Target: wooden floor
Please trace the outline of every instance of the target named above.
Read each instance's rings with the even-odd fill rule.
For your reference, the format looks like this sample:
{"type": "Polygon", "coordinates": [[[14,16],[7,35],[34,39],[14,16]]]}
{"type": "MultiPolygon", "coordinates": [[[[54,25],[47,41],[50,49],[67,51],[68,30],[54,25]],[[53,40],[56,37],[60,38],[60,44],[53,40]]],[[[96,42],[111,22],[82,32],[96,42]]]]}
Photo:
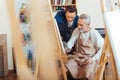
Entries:
{"type": "MultiPolygon", "coordinates": [[[[103,80],[114,80],[112,76],[112,72],[111,65],[109,62],[108,65],[106,65],[104,76],[103,80]]],[[[9,73],[9,75],[5,77],[0,77],[0,80],[18,80],[16,74],[12,72],[13,73],[9,73]]],[[[73,79],[69,77],[69,79],[67,80],[73,80],[73,79]]]]}
{"type": "Polygon", "coordinates": [[[0,77],[0,80],[17,80],[17,77],[15,73],[13,72],[11,72],[7,75],[9,76],[0,77]]]}

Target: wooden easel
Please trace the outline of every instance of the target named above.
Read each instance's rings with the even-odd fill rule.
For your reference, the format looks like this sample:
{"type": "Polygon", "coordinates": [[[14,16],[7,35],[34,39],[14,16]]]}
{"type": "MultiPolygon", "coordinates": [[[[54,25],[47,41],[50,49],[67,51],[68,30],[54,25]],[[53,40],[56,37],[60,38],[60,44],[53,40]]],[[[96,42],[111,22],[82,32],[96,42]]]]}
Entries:
{"type": "MultiPolygon", "coordinates": [[[[52,31],[49,31],[53,33],[50,33],[46,32],[46,34],[50,34],[48,36],[52,34],[54,36],[50,36],[56,39],[55,40],[54,42],[52,39],[51,43],[52,42],[54,43],[49,46],[54,49],[55,46],[57,51],[55,51],[55,56],[57,53],[57,57],[58,59],[57,60],[59,60],[61,65],[61,69],[63,77],[64,80],[68,80],[67,79],[65,68],[64,63],[66,59],[66,55],[64,53],[63,49],[61,48],[63,48],[60,36],[59,32],[56,26],[56,23],[53,16],[52,15],[52,10],[51,6],[50,2],[51,4],[50,0],[46,0],[44,1],[40,0],[43,2],[45,3],[43,4],[42,2],[43,7],[41,7],[41,10],[43,10],[43,12],[38,13],[38,15],[41,14],[41,17],[43,13],[45,17],[46,15],[47,20],[45,21],[46,23],[46,29],[50,29],[52,31]],[[48,28],[48,26],[51,26],[51,28],[48,28]]],[[[53,80],[56,80],[55,77],[56,74],[55,73],[53,74],[50,73],[51,76],[53,76],[53,80]]],[[[39,65],[36,67],[40,68],[39,64],[39,60],[36,61],[38,61],[37,65],[39,65]]],[[[37,74],[35,75],[39,75],[38,71],[39,73],[39,70],[36,71],[37,74]]],[[[47,66],[45,69],[45,65],[43,69],[46,71],[47,66]]],[[[57,76],[62,77],[62,76],[57,75],[57,76]]],[[[35,19],[33,21],[37,19],[35,17],[35,19]]],[[[50,78],[45,79],[47,80],[50,78]]],[[[35,3],[34,7],[36,5],[35,3]]],[[[37,14],[32,14],[35,15],[37,14]]],[[[50,55],[52,54],[47,54],[50,55]]],[[[62,79],[57,79],[60,80],[62,79]]],[[[44,16],[43,18],[45,18],[44,16]]],[[[51,51],[50,53],[52,53],[51,51]]],[[[54,59],[56,60],[56,58],[54,59]]],[[[34,0],[33,1],[34,3],[34,0]]],[[[53,62],[54,64],[54,61],[53,62]]]]}
{"type": "MultiPolygon", "coordinates": [[[[120,80],[119,76],[120,76],[118,73],[119,72],[118,69],[116,54],[117,54],[115,51],[114,45],[115,45],[112,40],[114,40],[110,37],[112,37],[111,34],[113,34],[109,32],[113,30],[110,30],[110,28],[114,26],[110,25],[110,21],[109,23],[110,20],[108,20],[110,16],[107,16],[106,12],[105,11],[107,8],[105,6],[104,0],[101,0],[101,4],[103,13],[104,14],[106,18],[104,18],[105,20],[104,19],[105,23],[106,27],[105,25],[106,32],[105,41],[102,53],[101,57],[99,62],[100,68],[99,67],[96,73],[95,80],[104,80],[102,79],[103,77],[103,73],[105,69],[106,62],[110,61],[111,63],[113,75],[113,79],[111,80],[120,80]],[[108,57],[108,53],[110,56],[111,57],[108,57]]],[[[111,11],[110,9],[111,13],[114,9],[113,6],[113,2],[114,1],[110,0],[111,2],[111,9],[110,7],[111,11]]],[[[110,14],[113,15],[115,14],[110,14]]],[[[112,23],[115,24],[117,23],[112,23]]]]}

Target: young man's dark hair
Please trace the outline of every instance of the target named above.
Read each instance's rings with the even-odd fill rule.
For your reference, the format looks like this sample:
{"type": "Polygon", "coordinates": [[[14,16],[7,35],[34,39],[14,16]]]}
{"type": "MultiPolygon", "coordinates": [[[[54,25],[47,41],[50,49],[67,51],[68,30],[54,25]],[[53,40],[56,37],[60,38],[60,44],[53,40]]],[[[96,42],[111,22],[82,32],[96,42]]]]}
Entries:
{"type": "Polygon", "coordinates": [[[65,12],[67,12],[67,11],[71,13],[76,12],[77,15],[77,10],[75,6],[68,6],[65,8],[65,12]]]}

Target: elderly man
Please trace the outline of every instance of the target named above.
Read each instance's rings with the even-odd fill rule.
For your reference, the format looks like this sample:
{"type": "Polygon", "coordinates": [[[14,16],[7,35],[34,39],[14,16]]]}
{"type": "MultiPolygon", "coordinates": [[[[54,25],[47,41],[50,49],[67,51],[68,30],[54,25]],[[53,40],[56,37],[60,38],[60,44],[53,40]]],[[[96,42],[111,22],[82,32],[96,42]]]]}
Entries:
{"type": "Polygon", "coordinates": [[[73,78],[83,80],[94,80],[94,73],[97,65],[96,61],[100,58],[104,41],[100,34],[94,29],[90,27],[90,24],[91,20],[89,16],[85,14],[81,14],[78,20],[78,27],[74,30],[72,35],[70,39],[67,44],[69,51],[74,45],[75,43],[75,51],[74,56],[75,54],[74,58],[68,60],[68,63],[67,61],[66,66],[70,72],[72,74],[73,78]]]}

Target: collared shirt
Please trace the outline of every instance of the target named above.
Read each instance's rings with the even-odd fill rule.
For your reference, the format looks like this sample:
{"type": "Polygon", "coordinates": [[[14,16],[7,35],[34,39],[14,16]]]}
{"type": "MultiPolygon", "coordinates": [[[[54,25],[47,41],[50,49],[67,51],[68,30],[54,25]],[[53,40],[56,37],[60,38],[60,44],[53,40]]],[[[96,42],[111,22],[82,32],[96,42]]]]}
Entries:
{"type": "Polygon", "coordinates": [[[73,23],[73,20],[70,24],[69,22],[68,25],[69,28],[72,27],[73,23]]]}

